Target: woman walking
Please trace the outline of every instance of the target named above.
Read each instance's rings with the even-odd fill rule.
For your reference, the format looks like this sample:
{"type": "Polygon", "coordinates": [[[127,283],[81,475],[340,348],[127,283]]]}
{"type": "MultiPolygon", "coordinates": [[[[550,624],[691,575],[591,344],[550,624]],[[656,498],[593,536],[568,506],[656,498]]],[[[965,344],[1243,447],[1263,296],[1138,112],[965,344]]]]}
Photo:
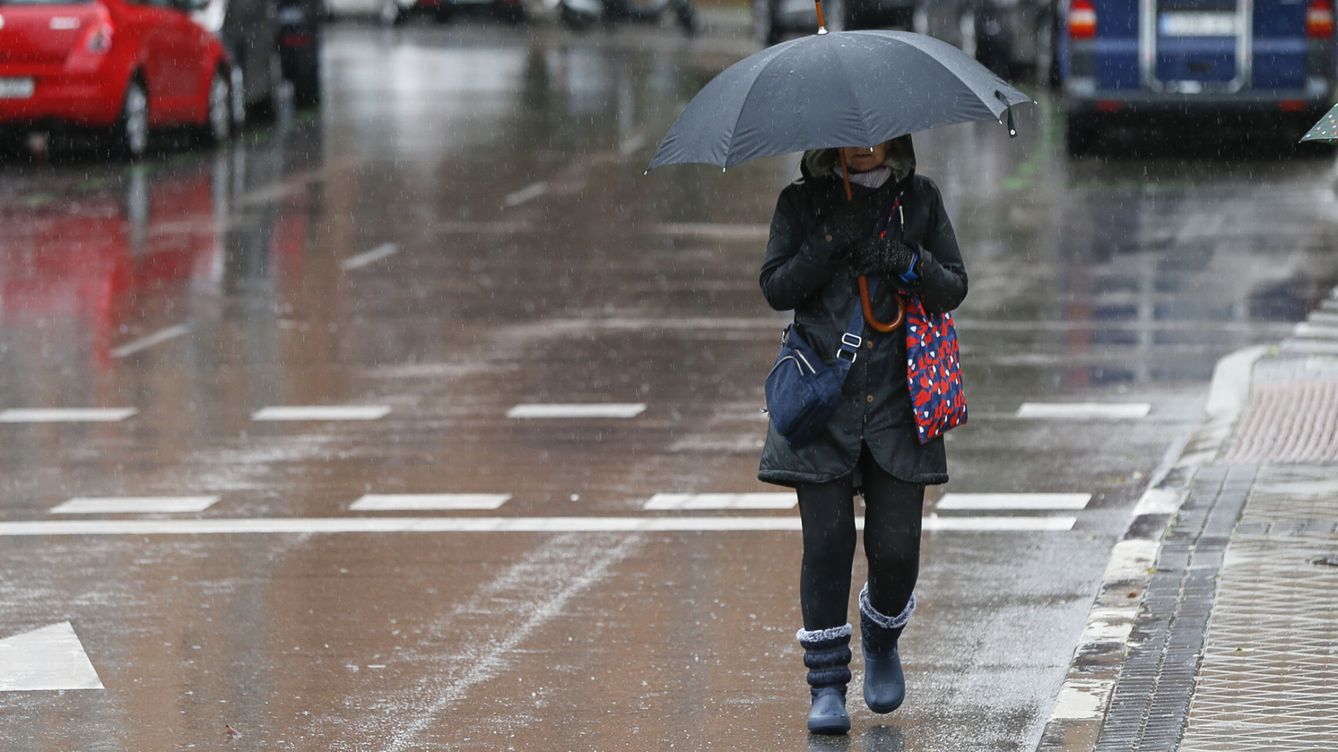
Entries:
{"type": "MultiPolygon", "coordinates": [[[[873,712],[888,713],[900,706],[906,694],[897,643],[915,608],[924,486],[948,481],[943,438],[919,443],[907,378],[907,351],[904,324],[886,333],[865,322],[857,357],[846,378],[837,410],[820,436],[795,447],[771,426],[761,458],[759,479],[796,488],[803,529],[803,558],[800,587],[803,628],[798,631],[812,699],[807,728],[814,733],[847,733],[851,723],[845,707],[852,629],[847,613],[856,540],[853,495],[860,492],[865,502],[864,546],[869,575],[859,597],[865,701],[873,712]]],[[[855,147],[807,152],[802,159],[802,178],[781,192],[759,278],[765,299],[775,310],[794,310],[794,329],[829,362],[834,359],[856,307],[862,306],[857,278],[865,274],[878,283],[865,318],[888,323],[897,317],[897,293],[914,293],[929,314],[953,311],[966,296],[967,276],[939,190],[930,179],[916,175],[912,138],[904,136],[873,148],[855,147]]]]}

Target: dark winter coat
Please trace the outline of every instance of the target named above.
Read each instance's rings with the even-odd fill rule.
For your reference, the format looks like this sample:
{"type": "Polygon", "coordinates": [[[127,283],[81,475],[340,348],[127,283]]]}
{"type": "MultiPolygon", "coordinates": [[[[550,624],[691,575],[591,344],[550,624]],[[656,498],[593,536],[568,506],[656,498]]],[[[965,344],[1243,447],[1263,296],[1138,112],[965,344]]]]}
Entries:
{"type": "MultiPolygon", "coordinates": [[[[782,485],[829,481],[855,471],[856,488],[862,487],[857,467],[862,442],[867,443],[874,458],[886,472],[903,481],[935,485],[949,480],[942,437],[922,446],[917,439],[907,382],[905,331],[882,334],[864,324],[864,345],[845,382],[841,401],[823,436],[797,449],[770,426],[761,458],[759,480],[782,485]]],[[[794,310],[795,329],[830,363],[834,361],[840,339],[860,301],[856,277],[824,223],[834,207],[845,200],[841,179],[831,173],[831,151],[805,154],[803,178],[782,190],[772,222],[759,280],[766,301],[776,310],[794,310]]],[[[968,277],[938,188],[930,179],[915,174],[913,148],[909,136],[894,141],[888,164],[894,167],[890,196],[902,191],[906,241],[921,248],[918,294],[928,312],[951,312],[965,299],[968,277]]],[[[895,287],[881,279],[873,307],[876,319],[889,322],[896,316],[895,287]]],[[[857,198],[872,191],[852,184],[857,198]]]]}

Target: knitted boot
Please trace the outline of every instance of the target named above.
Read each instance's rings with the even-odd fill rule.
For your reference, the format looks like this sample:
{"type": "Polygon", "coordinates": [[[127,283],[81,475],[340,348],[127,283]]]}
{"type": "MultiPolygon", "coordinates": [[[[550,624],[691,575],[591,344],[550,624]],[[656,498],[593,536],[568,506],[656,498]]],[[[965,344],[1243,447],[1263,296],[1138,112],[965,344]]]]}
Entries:
{"type": "Polygon", "coordinates": [[[883,615],[873,608],[868,597],[868,587],[867,582],[860,594],[861,629],[862,635],[861,644],[865,667],[864,696],[867,706],[876,713],[889,713],[901,706],[905,696],[905,680],[899,657],[897,642],[915,607],[915,599],[913,594],[900,614],[893,616],[883,615]]]}
{"type": "Polygon", "coordinates": [[[795,636],[805,650],[804,663],[809,670],[807,675],[812,701],[812,705],[807,720],[808,731],[819,734],[846,734],[852,724],[845,708],[846,689],[851,677],[848,667],[852,656],[849,646],[853,628],[848,623],[839,627],[810,631],[800,629],[795,636]]]}

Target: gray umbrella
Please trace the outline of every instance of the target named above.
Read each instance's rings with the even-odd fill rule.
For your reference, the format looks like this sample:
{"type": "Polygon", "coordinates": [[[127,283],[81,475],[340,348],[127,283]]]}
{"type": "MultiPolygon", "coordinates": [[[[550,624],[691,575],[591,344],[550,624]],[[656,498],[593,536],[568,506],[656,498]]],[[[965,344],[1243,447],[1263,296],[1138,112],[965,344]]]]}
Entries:
{"type": "Polygon", "coordinates": [[[933,37],[901,31],[844,31],[807,36],[770,47],[736,63],[715,77],[694,97],[661,142],[648,168],[677,163],[703,163],[726,167],[755,158],[817,148],[875,145],[905,134],[956,123],[1008,117],[1010,134],[1016,135],[1011,120],[1011,106],[1033,101],[958,49],[933,37]]]}

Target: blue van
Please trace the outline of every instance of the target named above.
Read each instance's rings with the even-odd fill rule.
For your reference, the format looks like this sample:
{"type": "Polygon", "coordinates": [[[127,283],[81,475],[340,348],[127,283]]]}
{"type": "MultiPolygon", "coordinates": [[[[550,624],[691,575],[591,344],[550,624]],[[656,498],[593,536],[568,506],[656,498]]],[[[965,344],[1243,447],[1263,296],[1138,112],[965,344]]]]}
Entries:
{"type": "Polygon", "coordinates": [[[1089,150],[1105,124],[1163,115],[1198,118],[1211,124],[1229,124],[1251,117],[1289,134],[1316,121],[1332,103],[1335,85],[1334,0],[1061,0],[1058,47],[1067,143],[1073,154],[1089,150]]]}

